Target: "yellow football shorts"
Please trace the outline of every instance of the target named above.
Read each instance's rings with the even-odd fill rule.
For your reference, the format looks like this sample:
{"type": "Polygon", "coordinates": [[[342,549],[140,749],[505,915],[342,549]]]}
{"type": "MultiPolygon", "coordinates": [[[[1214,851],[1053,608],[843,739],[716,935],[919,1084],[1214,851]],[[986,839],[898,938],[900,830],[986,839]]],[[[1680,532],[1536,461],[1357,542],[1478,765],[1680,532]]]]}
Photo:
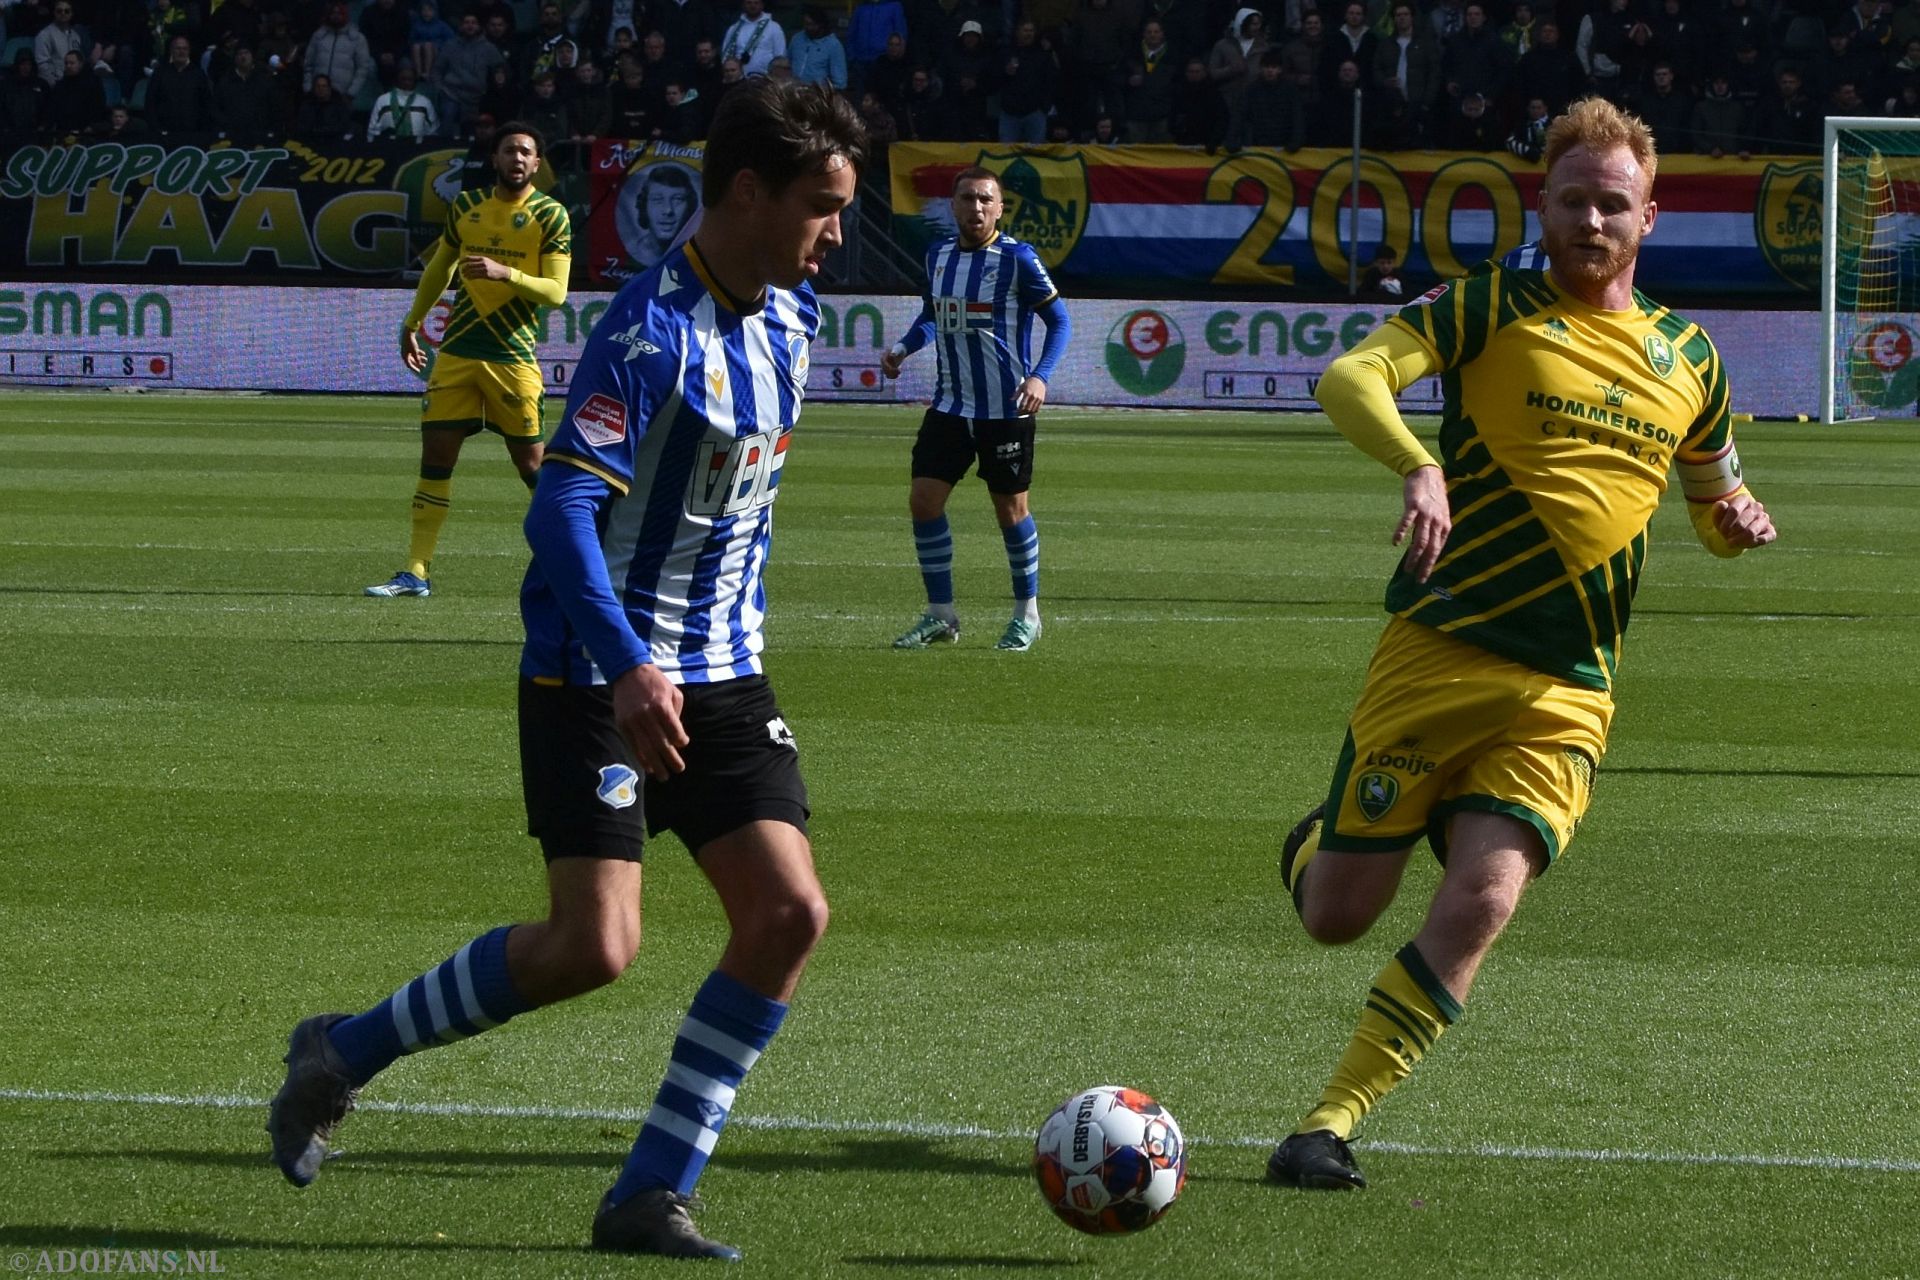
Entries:
{"type": "Polygon", "coordinates": [[[471,435],[485,428],[513,439],[539,439],[543,432],[544,388],[538,364],[495,363],[444,353],[437,353],[422,403],[422,428],[457,429],[471,435]]]}
{"type": "Polygon", "coordinates": [[[1610,694],[1564,682],[1426,626],[1395,618],[1390,621],[1374,654],[1331,785],[1319,847],[1328,851],[1381,852],[1405,849],[1425,833],[1437,858],[1445,862],[1447,819],[1463,809],[1505,814],[1533,826],[1542,836],[1550,862],[1569,844],[1589,804],[1613,709],[1610,694]]]}

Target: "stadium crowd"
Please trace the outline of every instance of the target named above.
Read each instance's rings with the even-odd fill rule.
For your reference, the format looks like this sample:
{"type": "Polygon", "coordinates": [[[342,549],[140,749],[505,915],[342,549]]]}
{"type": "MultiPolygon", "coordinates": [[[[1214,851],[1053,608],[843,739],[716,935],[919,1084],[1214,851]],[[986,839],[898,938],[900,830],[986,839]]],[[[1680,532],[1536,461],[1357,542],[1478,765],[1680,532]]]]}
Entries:
{"type": "Polygon", "coordinates": [[[278,136],[469,139],[508,117],[531,121],[556,142],[604,137],[697,140],[729,89],[754,75],[826,82],[852,96],[876,140],[1159,142],[1222,148],[1348,144],[1360,89],[1362,140],[1373,149],[1503,150],[1538,159],[1547,122],[1576,98],[1596,92],[1645,118],[1665,155],[1815,152],[1826,115],[1920,117],[1920,0],[1324,0],[1273,0],[1265,10],[1224,0],[872,0],[767,9],[767,0],[559,0],[336,0],[0,0],[7,65],[0,87],[0,139],[222,134],[244,144],[278,136]]]}

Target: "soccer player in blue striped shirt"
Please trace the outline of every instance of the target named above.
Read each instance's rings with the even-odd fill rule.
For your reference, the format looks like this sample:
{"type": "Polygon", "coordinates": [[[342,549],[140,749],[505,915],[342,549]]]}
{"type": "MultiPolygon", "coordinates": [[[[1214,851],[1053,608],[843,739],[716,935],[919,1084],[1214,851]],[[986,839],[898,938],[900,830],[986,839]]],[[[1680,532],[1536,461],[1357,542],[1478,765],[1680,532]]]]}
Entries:
{"type": "Polygon", "coordinates": [[[944,508],[955,485],[975,463],[990,492],[1012,573],[1014,611],[996,649],[1029,650],[1042,631],[1038,608],[1039,544],[1027,497],[1032,477],[1035,419],[1071,333],[1066,307],[1034,249],[996,230],[1004,206],[999,176],[982,166],[960,172],[951,201],[958,234],[933,243],[927,254],[928,289],[923,311],[908,333],[882,356],[883,373],[897,378],[904,358],[933,342],[938,354],[936,390],[913,447],[910,507],[918,559],[929,602],[919,622],[893,642],[897,648],[915,649],[960,637],[952,580],[953,543],[944,508]],[[1038,364],[1028,364],[1034,316],[1038,315],[1048,330],[1038,364]]]}
{"type": "Polygon", "coordinates": [[[592,1245],[616,1252],[731,1259],[739,1252],[699,1234],[688,1203],[746,1074],[776,1033],[828,914],[806,831],[809,809],[794,739],[762,670],[763,569],[789,437],[798,419],[819,308],[808,282],[840,239],[839,222],[865,158],[865,131],[845,100],[818,86],[755,79],[729,95],[709,132],[702,177],[707,214],[693,238],[620,290],[588,340],[525,523],[534,556],[521,593],[525,631],[519,695],[522,770],[529,829],[544,852],[552,908],[547,920],[491,930],[363,1015],[320,1014],[296,1026],[268,1123],[277,1164],[296,1185],[311,1183],[357,1090],[399,1056],[473,1036],[524,1012],[609,984],[634,960],[639,939],[642,838],[673,830],[717,892],[733,932],[678,1029],[666,1074],[626,1163],[592,1219],[592,1245]]]}

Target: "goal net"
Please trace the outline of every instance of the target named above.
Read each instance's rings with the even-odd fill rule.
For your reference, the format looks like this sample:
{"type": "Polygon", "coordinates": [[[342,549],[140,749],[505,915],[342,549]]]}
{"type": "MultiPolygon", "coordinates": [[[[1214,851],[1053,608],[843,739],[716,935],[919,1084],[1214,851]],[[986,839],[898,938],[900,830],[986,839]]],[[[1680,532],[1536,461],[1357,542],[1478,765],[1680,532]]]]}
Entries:
{"type": "Polygon", "coordinates": [[[1916,417],[1920,398],[1920,120],[1832,117],[1825,121],[1823,205],[1822,308],[1826,350],[1822,379],[1822,422],[1880,417],[1916,417]]]}

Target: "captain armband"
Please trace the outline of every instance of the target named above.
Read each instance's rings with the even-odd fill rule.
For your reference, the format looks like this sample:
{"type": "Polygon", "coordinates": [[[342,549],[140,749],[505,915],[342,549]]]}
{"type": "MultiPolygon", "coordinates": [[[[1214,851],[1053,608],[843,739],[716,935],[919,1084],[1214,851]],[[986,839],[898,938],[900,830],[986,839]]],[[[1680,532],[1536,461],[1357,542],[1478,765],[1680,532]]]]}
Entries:
{"type": "Polygon", "coordinates": [[[1730,497],[1743,487],[1742,470],[1736,447],[1730,442],[1720,453],[1705,461],[1695,462],[1678,462],[1677,469],[1683,492],[1691,503],[1712,503],[1730,497]]]}

